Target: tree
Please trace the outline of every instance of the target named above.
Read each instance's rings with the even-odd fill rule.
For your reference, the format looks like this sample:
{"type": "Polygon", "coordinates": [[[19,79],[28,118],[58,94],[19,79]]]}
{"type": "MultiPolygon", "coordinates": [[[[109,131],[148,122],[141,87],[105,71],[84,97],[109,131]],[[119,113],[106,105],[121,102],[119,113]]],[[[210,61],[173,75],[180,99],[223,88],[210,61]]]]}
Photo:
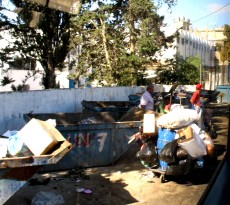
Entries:
{"type": "Polygon", "coordinates": [[[157,77],[156,82],[160,84],[183,84],[181,85],[195,84],[199,82],[199,67],[201,63],[201,59],[198,57],[193,57],[191,56],[185,59],[184,61],[183,57],[178,54],[176,54],[174,59],[167,60],[165,65],[157,69],[156,74],[157,72],[157,77]]]}
{"type": "MultiPolygon", "coordinates": [[[[169,45],[173,40],[174,36],[166,37],[161,30],[163,23],[163,17],[157,14],[157,8],[151,0],[116,0],[105,3],[102,1],[98,1],[98,7],[94,10],[90,10],[91,4],[83,4],[80,14],[73,19],[73,27],[77,29],[71,32],[76,34],[73,40],[73,44],[77,42],[80,47],[80,52],[76,54],[77,64],[77,71],[84,75],[88,67],[91,68],[90,81],[98,80],[100,85],[135,85],[143,79],[144,71],[155,62],[154,54],[163,47],[167,49],[169,45]]],[[[170,5],[172,5],[174,1],[165,1],[170,5]]]]}
{"type": "Polygon", "coordinates": [[[44,69],[43,84],[45,89],[52,88],[56,88],[56,79],[55,70],[57,69],[61,70],[65,67],[64,62],[69,51],[71,49],[70,44],[70,34],[69,29],[71,14],[39,6],[34,3],[30,3],[22,0],[10,0],[16,6],[18,13],[17,20],[13,20],[2,14],[0,23],[1,27],[1,31],[6,31],[7,29],[11,36],[15,39],[14,43],[10,44],[5,48],[1,52],[1,60],[4,62],[11,63],[14,61],[15,57],[20,58],[25,61],[31,60],[35,60],[39,61],[44,69]],[[34,12],[38,12],[39,18],[35,27],[31,27],[31,21],[34,20],[33,17],[34,12]]]}
{"type": "MultiPolygon", "coordinates": [[[[14,45],[4,49],[1,56],[1,60],[5,62],[12,61],[13,55],[16,51],[20,53],[20,58],[27,60],[35,60],[40,61],[44,69],[43,85],[47,88],[56,88],[56,82],[55,69],[62,70],[67,55],[72,48],[77,48],[78,51],[73,62],[69,65],[77,66],[76,73],[71,74],[77,78],[81,75],[87,75],[90,70],[89,81],[98,80],[101,85],[137,85],[137,83],[142,81],[146,68],[154,63],[154,54],[164,47],[166,49],[173,40],[173,36],[166,37],[161,30],[163,23],[163,17],[157,14],[157,7],[152,0],[120,0],[104,1],[86,0],[82,1],[82,6],[79,15],[74,16],[60,11],[41,7],[33,3],[20,0],[11,0],[19,9],[17,22],[13,22],[9,20],[4,16],[1,17],[1,28],[9,30],[12,36],[16,39],[14,45]],[[40,16],[36,27],[30,27],[33,12],[39,12],[40,16]],[[98,5],[97,10],[89,10],[96,1],[98,5]]],[[[174,0],[158,0],[159,5],[164,2],[170,6],[174,4],[174,0]]]]}
{"type": "Polygon", "coordinates": [[[220,53],[220,60],[223,61],[228,60],[226,61],[230,62],[230,25],[226,25],[228,24],[224,25],[224,31],[223,33],[226,38],[223,42],[222,44],[218,43],[216,45],[217,51],[221,52],[220,53]]]}

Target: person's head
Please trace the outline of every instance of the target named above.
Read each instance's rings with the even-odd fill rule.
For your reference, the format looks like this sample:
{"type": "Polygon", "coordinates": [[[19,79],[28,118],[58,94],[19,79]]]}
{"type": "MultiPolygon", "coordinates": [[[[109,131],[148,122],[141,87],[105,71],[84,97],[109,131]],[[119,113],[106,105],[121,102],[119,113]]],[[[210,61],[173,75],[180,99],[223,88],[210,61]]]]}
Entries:
{"type": "Polygon", "coordinates": [[[164,98],[164,100],[166,104],[170,103],[170,96],[168,95],[167,94],[164,98]]]}
{"type": "Polygon", "coordinates": [[[154,86],[151,84],[149,85],[148,85],[146,90],[151,94],[153,94],[154,90],[154,86]]]}
{"type": "Polygon", "coordinates": [[[202,88],[202,84],[196,84],[196,90],[200,90],[202,88]]]}

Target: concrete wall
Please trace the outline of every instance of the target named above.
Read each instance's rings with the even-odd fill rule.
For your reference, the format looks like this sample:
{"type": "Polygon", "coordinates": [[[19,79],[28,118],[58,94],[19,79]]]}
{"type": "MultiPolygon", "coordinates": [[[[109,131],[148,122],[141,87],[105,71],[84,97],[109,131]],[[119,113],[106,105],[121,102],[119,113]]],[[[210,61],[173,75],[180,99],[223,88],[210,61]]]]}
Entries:
{"type": "MultiPolygon", "coordinates": [[[[62,112],[66,113],[77,112],[82,112],[81,100],[92,101],[129,101],[128,96],[131,94],[141,93],[145,91],[145,87],[137,87],[109,87],[87,88],[62,89],[58,89],[34,91],[12,92],[4,92],[0,93],[0,134],[4,133],[8,130],[19,130],[26,124],[23,118],[23,114],[34,113],[53,113],[62,112]]],[[[169,85],[155,85],[155,92],[167,92],[172,87],[169,85]]],[[[176,90],[188,90],[186,91],[194,90],[194,86],[178,86],[176,90]]]]}

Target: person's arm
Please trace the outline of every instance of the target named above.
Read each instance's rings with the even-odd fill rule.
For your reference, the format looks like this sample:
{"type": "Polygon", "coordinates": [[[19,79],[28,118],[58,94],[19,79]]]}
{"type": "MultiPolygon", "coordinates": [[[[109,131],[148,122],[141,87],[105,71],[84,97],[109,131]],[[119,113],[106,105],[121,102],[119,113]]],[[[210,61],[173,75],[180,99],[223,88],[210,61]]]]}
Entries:
{"type": "Polygon", "coordinates": [[[141,109],[145,110],[145,105],[141,105],[141,107],[140,105],[141,109]]]}
{"type": "Polygon", "coordinates": [[[160,102],[159,107],[159,112],[161,113],[165,113],[164,110],[164,102],[160,102]]]}
{"type": "Polygon", "coordinates": [[[190,100],[191,104],[194,104],[196,98],[198,93],[196,92],[198,91],[195,91],[192,96],[190,100]]]}

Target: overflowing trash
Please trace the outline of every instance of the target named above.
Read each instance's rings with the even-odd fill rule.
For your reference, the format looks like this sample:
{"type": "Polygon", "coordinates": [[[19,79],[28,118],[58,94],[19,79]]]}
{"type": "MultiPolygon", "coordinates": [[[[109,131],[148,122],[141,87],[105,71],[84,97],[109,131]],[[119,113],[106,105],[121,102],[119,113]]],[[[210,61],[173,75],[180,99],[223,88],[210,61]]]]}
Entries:
{"type": "MultiPolygon", "coordinates": [[[[49,179],[42,181],[31,178],[42,166],[55,164],[59,161],[71,150],[72,146],[55,127],[57,123],[52,119],[45,121],[33,118],[24,126],[19,130],[8,130],[0,136],[0,182],[1,186],[0,197],[0,204],[3,204],[23,186],[29,181],[26,180],[31,179],[28,183],[32,186],[38,184],[43,185],[49,183],[49,179]]],[[[56,196],[51,193],[41,193],[35,197],[32,204],[62,204],[61,196],[56,196]]]]}
{"type": "Polygon", "coordinates": [[[167,176],[172,175],[174,176],[187,175],[197,168],[203,168],[208,165],[205,159],[207,158],[211,159],[214,158],[215,147],[212,138],[209,133],[200,126],[201,114],[194,110],[181,107],[177,107],[169,112],[158,117],[155,122],[148,126],[156,126],[155,133],[145,133],[141,127],[140,131],[130,138],[130,142],[137,141],[141,142],[140,150],[137,152],[136,156],[146,168],[150,169],[156,174],[160,174],[161,182],[165,182],[167,176]]]}
{"type": "Polygon", "coordinates": [[[8,157],[14,157],[37,156],[47,154],[60,142],[66,140],[56,128],[55,129],[56,124],[55,120],[51,119],[47,120],[48,121],[43,121],[33,118],[19,131],[15,130],[9,130],[0,136],[0,145],[1,149],[0,158],[8,157]],[[31,132],[33,129],[33,140],[31,140],[31,132]]]}

